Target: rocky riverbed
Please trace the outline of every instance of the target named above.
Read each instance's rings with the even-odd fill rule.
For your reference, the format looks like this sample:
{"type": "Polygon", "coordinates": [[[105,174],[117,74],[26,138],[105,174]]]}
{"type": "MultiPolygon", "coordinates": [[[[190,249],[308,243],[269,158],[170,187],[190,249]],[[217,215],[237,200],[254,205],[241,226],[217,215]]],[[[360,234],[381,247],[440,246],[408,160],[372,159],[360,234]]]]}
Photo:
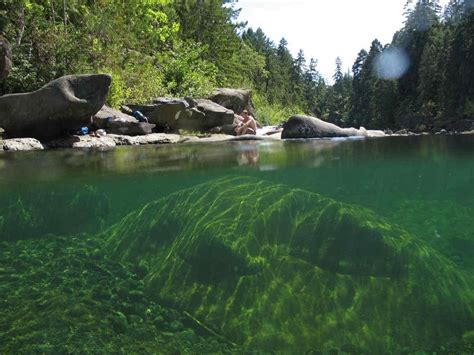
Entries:
{"type": "Polygon", "coordinates": [[[49,236],[38,239],[9,242],[1,242],[0,267],[0,353],[59,353],[78,352],[93,353],[97,352],[116,353],[210,353],[229,352],[237,348],[228,341],[212,331],[189,314],[150,300],[145,293],[142,279],[148,268],[143,264],[138,267],[113,261],[104,253],[99,240],[84,235],[63,237],[49,236]]]}

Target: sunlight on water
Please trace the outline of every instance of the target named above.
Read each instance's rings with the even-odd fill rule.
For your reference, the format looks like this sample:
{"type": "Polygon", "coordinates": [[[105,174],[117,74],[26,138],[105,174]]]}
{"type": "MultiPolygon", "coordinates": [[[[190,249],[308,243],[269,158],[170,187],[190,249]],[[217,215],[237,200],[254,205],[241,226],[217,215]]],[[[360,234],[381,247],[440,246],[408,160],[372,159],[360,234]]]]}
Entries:
{"type": "Polygon", "coordinates": [[[347,353],[441,351],[469,354],[474,348],[474,221],[474,139],[468,136],[442,137],[437,136],[354,140],[317,140],[277,142],[242,142],[215,144],[120,148],[108,151],[67,150],[35,153],[0,154],[0,352],[57,353],[72,351],[140,353],[258,351],[296,352],[339,351],[347,353]]]}

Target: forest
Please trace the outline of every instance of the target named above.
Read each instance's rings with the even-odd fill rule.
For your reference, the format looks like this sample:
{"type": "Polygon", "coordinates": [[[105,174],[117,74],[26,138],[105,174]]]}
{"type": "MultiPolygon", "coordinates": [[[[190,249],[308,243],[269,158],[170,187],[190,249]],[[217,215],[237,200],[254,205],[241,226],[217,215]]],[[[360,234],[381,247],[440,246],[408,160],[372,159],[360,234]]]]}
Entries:
{"type": "Polygon", "coordinates": [[[360,50],[350,72],[344,72],[342,60],[335,58],[334,82],[328,83],[317,70],[318,58],[306,58],[302,49],[293,57],[284,38],[275,44],[260,28],[252,29],[238,19],[239,5],[236,0],[0,0],[0,34],[11,43],[14,65],[9,77],[0,83],[0,94],[32,91],[62,75],[78,73],[109,73],[114,77],[108,104],[115,107],[128,103],[144,103],[159,96],[205,96],[216,87],[240,87],[252,89],[257,119],[264,124],[281,123],[294,113],[304,113],[344,126],[362,126],[373,129],[394,129],[407,128],[423,132],[444,122],[461,122],[474,117],[474,0],[451,0],[444,10],[437,0],[408,0],[405,6],[405,20],[401,29],[394,34],[391,43],[383,44],[375,38],[368,48],[360,50]]]}

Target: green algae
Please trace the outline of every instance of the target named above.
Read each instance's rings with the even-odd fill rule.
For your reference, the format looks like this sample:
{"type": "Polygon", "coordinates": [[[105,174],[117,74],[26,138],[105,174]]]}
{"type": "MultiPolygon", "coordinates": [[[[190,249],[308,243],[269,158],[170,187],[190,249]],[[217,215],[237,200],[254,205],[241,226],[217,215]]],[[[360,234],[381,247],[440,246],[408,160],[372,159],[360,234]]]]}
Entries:
{"type": "Polygon", "coordinates": [[[390,216],[392,222],[402,224],[404,228],[425,241],[438,251],[456,263],[459,267],[472,272],[474,269],[474,238],[474,221],[472,218],[472,209],[466,207],[452,201],[426,200],[403,200],[390,216]]]}
{"type": "Polygon", "coordinates": [[[101,240],[84,235],[66,237],[46,236],[42,238],[0,243],[0,352],[5,354],[22,353],[29,354],[36,353],[57,354],[62,353],[145,354],[168,353],[219,353],[234,349],[218,338],[205,332],[181,312],[153,301],[144,294],[144,285],[136,268],[116,262],[106,257],[101,248],[101,240]]]}
{"type": "Polygon", "coordinates": [[[344,346],[359,351],[383,352],[388,350],[397,352],[406,349],[430,349],[453,339],[461,340],[462,335],[471,329],[474,321],[473,277],[459,269],[457,265],[418,238],[366,209],[353,205],[343,204],[317,194],[255,179],[243,178],[224,178],[181,191],[151,203],[129,215],[102,235],[109,253],[123,262],[147,261],[148,272],[144,279],[145,289],[150,298],[165,301],[187,311],[233,341],[249,349],[307,351],[312,349],[327,350],[344,346]]]}
{"type": "Polygon", "coordinates": [[[11,241],[26,239],[38,239],[47,234],[70,235],[81,233],[96,233],[102,228],[109,213],[110,203],[107,196],[91,185],[85,185],[73,189],[34,191],[21,196],[11,195],[3,199],[0,208],[0,240],[11,241]]]}

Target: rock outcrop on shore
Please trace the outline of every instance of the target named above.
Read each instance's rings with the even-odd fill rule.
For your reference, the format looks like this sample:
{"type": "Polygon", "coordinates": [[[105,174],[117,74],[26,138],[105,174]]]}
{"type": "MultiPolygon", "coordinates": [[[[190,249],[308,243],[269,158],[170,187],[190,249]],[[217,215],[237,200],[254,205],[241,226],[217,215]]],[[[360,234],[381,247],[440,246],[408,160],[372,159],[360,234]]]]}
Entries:
{"type": "Polygon", "coordinates": [[[234,123],[234,112],[209,100],[203,99],[196,100],[188,98],[181,99],[177,98],[159,98],[154,100],[152,104],[144,105],[127,105],[130,109],[139,111],[149,118],[150,122],[156,125],[159,130],[173,132],[180,130],[197,131],[208,131],[217,126],[221,126],[234,123]]]}
{"type": "Polygon", "coordinates": [[[293,115],[283,126],[282,139],[289,138],[315,138],[338,137],[344,137],[359,136],[363,137],[374,136],[384,136],[385,134],[381,131],[368,131],[362,127],[360,129],[352,128],[342,128],[334,124],[310,116],[298,115],[293,115]]]}
{"type": "Polygon", "coordinates": [[[155,133],[150,134],[133,136],[110,134],[104,137],[97,137],[88,135],[78,136],[77,135],[60,138],[45,143],[46,148],[110,148],[118,146],[127,145],[163,144],[178,143],[182,137],[175,134],[155,133]]]}
{"type": "Polygon", "coordinates": [[[92,125],[94,129],[103,129],[108,133],[122,135],[134,136],[151,134],[156,126],[157,125],[145,122],[140,122],[134,117],[121,112],[105,105],[92,118],[92,125]]]}
{"type": "Polygon", "coordinates": [[[55,80],[34,92],[0,96],[0,127],[4,128],[9,137],[27,137],[41,139],[50,139],[66,134],[90,124],[91,116],[98,112],[104,104],[108,94],[111,83],[111,76],[105,74],[77,75],[65,76],[55,80]]]}
{"type": "Polygon", "coordinates": [[[0,138],[0,150],[9,151],[24,151],[41,150],[45,149],[44,145],[36,139],[32,138],[13,138],[15,139],[1,140],[0,138]]]}
{"type": "Polygon", "coordinates": [[[243,110],[247,110],[253,114],[255,110],[251,98],[252,94],[251,90],[242,89],[222,88],[217,88],[208,98],[208,99],[224,107],[234,111],[235,113],[240,114],[243,110]]]}

